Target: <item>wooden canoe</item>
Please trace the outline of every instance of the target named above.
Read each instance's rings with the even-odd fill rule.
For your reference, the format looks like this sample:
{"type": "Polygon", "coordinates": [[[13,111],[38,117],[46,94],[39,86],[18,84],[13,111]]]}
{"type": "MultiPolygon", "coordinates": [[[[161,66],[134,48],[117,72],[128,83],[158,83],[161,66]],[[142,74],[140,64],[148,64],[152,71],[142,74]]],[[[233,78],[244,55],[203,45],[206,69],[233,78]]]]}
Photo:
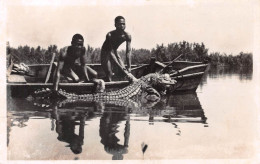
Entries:
{"type": "MultiPolygon", "coordinates": [[[[50,77],[48,82],[46,84],[45,81],[46,77],[49,70],[50,66],[49,64],[45,64],[29,65],[30,70],[29,75],[19,75],[13,74],[9,75],[7,85],[7,92],[9,96],[16,97],[22,97],[27,96],[33,91],[43,88],[53,88],[52,79],[53,73],[56,67],[55,62],[52,68],[50,77]]],[[[188,92],[196,90],[206,69],[208,65],[203,63],[197,62],[176,61],[176,66],[173,62],[172,66],[176,71],[172,74],[172,78],[177,80],[177,84],[172,88],[172,92],[188,92]],[[175,67],[179,68],[181,69],[175,69],[175,67]]],[[[135,77],[139,78],[151,72],[156,72],[160,70],[166,66],[166,64],[158,62],[153,62],[155,63],[140,65],[133,65],[132,73],[135,77]]],[[[74,83],[62,82],[59,84],[59,88],[67,90],[68,92],[83,93],[92,93],[94,84],[92,83],[74,83]]],[[[114,77],[119,80],[115,81],[105,83],[106,89],[111,90],[121,88],[126,86],[130,83],[123,78],[114,77]]],[[[98,72],[98,78],[104,78],[105,74],[100,64],[87,64],[92,68],[98,72]]]]}

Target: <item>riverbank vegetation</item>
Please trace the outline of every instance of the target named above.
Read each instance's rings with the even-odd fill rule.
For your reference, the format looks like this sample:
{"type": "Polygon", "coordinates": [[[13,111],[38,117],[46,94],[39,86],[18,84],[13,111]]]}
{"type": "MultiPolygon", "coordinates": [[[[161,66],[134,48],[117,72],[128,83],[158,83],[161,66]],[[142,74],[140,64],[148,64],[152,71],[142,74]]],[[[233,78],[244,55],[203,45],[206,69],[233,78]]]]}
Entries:
{"type": "MultiPolygon", "coordinates": [[[[191,43],[184,41],[177,43],[171,43],[166,45],[162,44],[158,45],[150,50],[148,49],[132,49],[132,64],[140,64],[149,63],[152,56],[161,62],[165,62],[173,60],[181,54],[184,54],[177,60],[197,61],[206,62],[210,62],[212,66],[219,66],[242,67],[247,67],[252,68],[253,62],[252,53],[247,53],[241,52],[238,54],[228,54],[224,53],[216,52],[209,53],[208,50],[203,43],[191,43]]],[[[46,49],[39,46],[35,48],[27,46],[20,46],[16,48],[9,47],[6,54],[11,54],[12,59],[15,63],[36,64],[46,64],[50,63],[53,53],[57,54],[56,55],[56,61],[59,53],[59,48],[55,45],[51,45],[46,49]]],[[[85,47],[87,48],[88,60],[89,63],[100,63],[100,55],[101,49],[92,47],[89,45],[85,47]]],[[[126,51],[122,50],[118,52],[124,60],[125,57],[124,52],[126,51]]],[[[9,55],[6,56],[9,57],[9,55]]]]}

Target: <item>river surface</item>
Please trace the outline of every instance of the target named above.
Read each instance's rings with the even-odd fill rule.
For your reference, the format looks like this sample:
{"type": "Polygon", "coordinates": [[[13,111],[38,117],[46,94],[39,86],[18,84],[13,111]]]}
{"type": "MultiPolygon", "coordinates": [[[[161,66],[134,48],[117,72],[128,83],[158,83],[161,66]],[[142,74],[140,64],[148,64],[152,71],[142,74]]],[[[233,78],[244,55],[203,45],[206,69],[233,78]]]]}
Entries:
{"type": "Polygon", "coordinates": [[[255,136],[257,126],[256,123],[257,115],[254,97],[255,84],[253,82],[252,71],[236,70],[222,69],[212,69],[204,75],[203,79],[195,93],[170,95],[163,97],[159,103],[141,105],[134,102],[113,102],[109,103],[93,102],[73,102],[63,103],[35,102],[20,98],[12,99],[8,99],[7,122],[7,158],[10,160],[101,160],[122,159],[126,160],[159,159],[205,159],[250,158],[254,156],[256,139],[255,136]]]}

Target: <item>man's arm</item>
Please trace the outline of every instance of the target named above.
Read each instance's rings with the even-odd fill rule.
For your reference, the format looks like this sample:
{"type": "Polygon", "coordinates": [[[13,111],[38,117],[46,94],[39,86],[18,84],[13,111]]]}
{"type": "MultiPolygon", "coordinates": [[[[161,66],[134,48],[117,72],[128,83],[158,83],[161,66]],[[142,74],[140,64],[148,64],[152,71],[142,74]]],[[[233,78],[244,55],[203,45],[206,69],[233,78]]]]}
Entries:
{"type": "Polygon", "coordinates": [[[83,71],[84,76],[86,81],[90,81],[87,71],[86,65],[87,61],[87,52],[84,46],[84,50],[82,51],[84,51],[82,56],[80,57],[81,67],[83,71]]]}
{"type": "Polygon", "coordinates": [[[54,83],[54,89],[53,87],[54,91],[58,91],[58,87],[60,79],[60,73],[64,65],[64,56],[66,55],[65,53],[67,52],[61,52],[59,59],[58,64],[54,77],[54,81],[53,85],[54,83]]]}
{"type": "Polygon", "coordinates": [[[127,68],[130,73],[131,69],[131,35],[127,34],[126,35],[126,39],[127,37],[126,44],[126,58],[127,68]]]}

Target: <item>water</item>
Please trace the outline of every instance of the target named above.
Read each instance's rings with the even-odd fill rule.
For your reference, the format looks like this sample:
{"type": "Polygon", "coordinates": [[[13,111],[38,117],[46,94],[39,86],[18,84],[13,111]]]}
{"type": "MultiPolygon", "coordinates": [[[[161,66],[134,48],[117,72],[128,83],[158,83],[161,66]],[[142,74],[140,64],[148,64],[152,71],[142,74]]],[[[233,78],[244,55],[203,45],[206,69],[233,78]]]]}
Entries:
{"type": "Polygon", "coordinates": [[[102,160],[121,159],[128,160],[135,159],[139,160],[146,159],[173,159],[224,158],[250,158],[255,155],[255,144],[256,140],[255,135],[257,126],[255,123],[257,115],[254,101],[254,84],[252,78],[252,71],[234,70],[228,70],[223,68],[216,70],[211,69],[203,79],[196,93],[188,94],[169,95],[162,98],[160,102],[156,104],[137,104],[134,102],[117,102],[105,103],[81,102],[56,103],[52,104],[48,101],[34,102],[23,99],[8,99],[7,123],[8,147],[7,146],[8,159],[13,160],[68,160],[102,160]]]}

